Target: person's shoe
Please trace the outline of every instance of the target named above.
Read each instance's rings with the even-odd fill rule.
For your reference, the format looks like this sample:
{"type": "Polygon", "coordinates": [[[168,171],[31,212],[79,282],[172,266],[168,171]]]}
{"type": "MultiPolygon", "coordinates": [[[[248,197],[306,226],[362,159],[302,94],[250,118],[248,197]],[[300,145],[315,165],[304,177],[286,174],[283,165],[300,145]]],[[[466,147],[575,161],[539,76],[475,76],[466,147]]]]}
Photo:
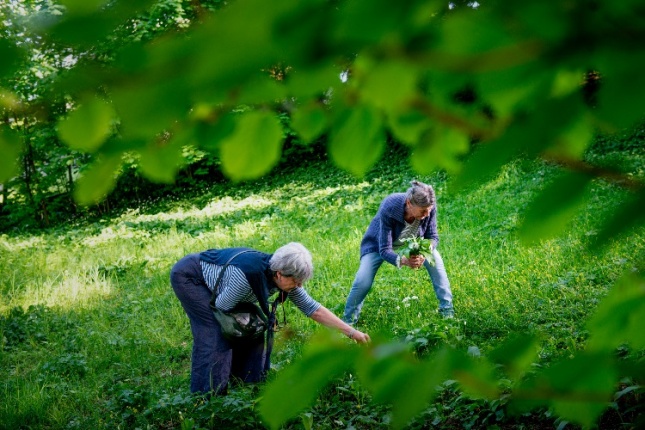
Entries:
{"type": "Polygon", "coordinates": [[[439,309],[439,314],[445,319],[451,319],[455,317],[455,313],[453,308],[442,308],[444,309],[439,309]]]}

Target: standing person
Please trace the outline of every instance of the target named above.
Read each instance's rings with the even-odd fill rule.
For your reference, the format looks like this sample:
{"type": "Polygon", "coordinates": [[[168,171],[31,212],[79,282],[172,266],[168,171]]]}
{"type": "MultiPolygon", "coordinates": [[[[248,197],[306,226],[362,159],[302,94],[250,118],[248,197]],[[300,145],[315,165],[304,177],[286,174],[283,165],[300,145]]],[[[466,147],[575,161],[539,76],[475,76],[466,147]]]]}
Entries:
{"type": "Polygon", "coordinates": [[[423,265],[428,273],[439,303],[439,313],[446,318],[455,317],[449,280],[441,257],[436,248],[438,244],[436,199],[433,187],[417,181],[412,181],[411,186],[406,193],[395,193],[385,197],[362,239],[360,250],[360,265],[347,299],[344,314],[344,321],[354,325],[358,320],[364,301],[373,284],[375,276],[382,263],[386,261],[398,268],[405,266],[416,269],[423,265]],[[395,250],[404,245],[402,240],[414,237],[420,237],[431,240],[434,266],[421,255],[407,257],[398,255],[395,250]]]}
{"type": "Polygon", "coordinates": [[[246,382],[258,382],[264,378],[263,366],[266,353],[263,338],[233,344],[223,337],[220,325],[215,318],[210,305],[212,290],[223,267],[225,267],[214,306],[225,312],[230,311],[240,302],[258,303],[258,291],[263,300],[259,303],[266,313],[268,297],[278,292],[283,293],[306,315],[321,324],[341,331],[350,338],[360,343],[369,342],[369,336],[348,325],[326,308],[309,296],[302,284],[312,277],[313,267],[311,253],[300,243],[289,243],[276,250],[274,254],[268,254],[247,248],[237,248],[213,249],[185,256],[174,265],[170,274],[171,285],[190,321],[193,343],[191,362],[191,392],[214,392],[221,395],[226,393],[230,377],[235,376],[246,382]]]}

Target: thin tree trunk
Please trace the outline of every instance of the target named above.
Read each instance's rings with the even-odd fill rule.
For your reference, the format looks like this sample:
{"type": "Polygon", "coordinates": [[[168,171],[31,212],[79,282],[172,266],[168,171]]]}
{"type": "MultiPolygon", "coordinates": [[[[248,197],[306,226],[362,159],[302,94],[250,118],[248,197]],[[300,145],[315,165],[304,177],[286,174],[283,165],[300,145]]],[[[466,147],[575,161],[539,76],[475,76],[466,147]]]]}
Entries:
{"type": "Polygon", "coordinates": [[[23,176],[26,193],[29,202],[32,208],[37,210],[35,201],[34,196],[32,190],[32,176],[34,172],[33,153],[33,149],[28,139],[25,140],[26,149],[25,154],[23,158],[23,176]]]}
{"type": "Polygon", "coordinates": [[[5,184],[0,184],[0,188],[2,189],[2,198],[0,202],[0,212],[2,212],[7,202],[8,193],[7,192],[7,188],[5,184]]]}
{"type": "Polygon", "coordinates": [[[42,198],[37,200],[36,195],[37,191],[34,190],[34,179],[37,174],[34,158],[34,152],[33,147],[29,141],[29,139],[25,139],[26,150],[24,160],[24,177],[25,187],[30,205],[34,211],[34,218],[37,223],[41,225],[48,225],[47,207],[45,202],[42,198]]]}
{"type": "Polygon", "coordinates": [[[73,176],[72,163],[71,163],[67,165],[67,171],[68,175],[67,188],[69,194],[73,193],[73,184],[74,186],[73,180],[73,176]]]}
{"type": "Polygon", "coordinates": [[[73,163],[69,163],[67,166],[67,174],[68,178],[67,185],[67,192],[73,214],[76,214],[77,210],[76,205],[73,199],[73,189],[74,185],[73,176],[73,169],[72,167],[73,163]]]}

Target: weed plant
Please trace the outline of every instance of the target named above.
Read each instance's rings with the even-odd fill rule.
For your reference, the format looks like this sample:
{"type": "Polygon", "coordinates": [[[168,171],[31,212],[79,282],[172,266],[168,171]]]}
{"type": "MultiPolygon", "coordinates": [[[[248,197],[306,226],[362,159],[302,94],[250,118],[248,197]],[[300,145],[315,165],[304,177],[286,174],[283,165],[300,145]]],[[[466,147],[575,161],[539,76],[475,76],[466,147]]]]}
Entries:
{"type": "MultiPolygon", "coordinates": [[[[508,164],[498,176],[484,185],[458,194],[450,191],[444,174],[416,176],[399,154],[392,153],[364,179],[355,179],[322,161],[284,171],[251,183],[214,185],[208,192],[191,198],[160,202],[159,209],[133,210],[92,223],[81,222],[36,233],[0,236],[0,429],[146,429],[253,429],[264,428],[255,410],[259,386],[235,386],[226,397],[204,398],[188,393],[191,339],[188,320],[168,283],[169,268],[182,256],[210,248],[247,246],[270,252],[290,241],[302,242],[314,255],[315,277],[304,288],[339,316],[358,265],[360,239],[383,197],[392,192],[404,191],[415,178],[434,185],[438,196],[440,248],[453,289],[457,318],[443,321],[436,312],[437,301],[424,271],[400,270],[385,264],[379,272],[362,314],[359,328],[371,334],[406,340],[421,357],[444,344],[483,355],[517,331],[541,334],[540,367],[583,348],[586,340],[585,320],[619,274],[634,267],[645,257],[645,232],[641,230],[611,243],[606,252],[595,254],[584,251],[585,240],[594,236],[601,217],[626,195],[618,187],[602,182],[594,183],[567,234],[531,247],[521,246],[516,236],[522,213],[532,196],[560,172],[557,167],[533,161],[508,164]]],[[[436,402],[410,424],[410,428],[550,428],[566,426],[542,409],[518,418],[509,414],[503,400],[473,401],[463,397],[450,381],[446,381],[436,402]]],[[[289,429],[387,429],[390,417],[387,405],[374,404],[351,373],[331,382],[310,410],[285,426],[289,429]]],[[[318,326],[287,303],[288,328],[278,333],[273,360],[276,372],[296,360],[318,326]]],[[[620,411],[607,413],[603,420],[613,424],[620,411]]]]}

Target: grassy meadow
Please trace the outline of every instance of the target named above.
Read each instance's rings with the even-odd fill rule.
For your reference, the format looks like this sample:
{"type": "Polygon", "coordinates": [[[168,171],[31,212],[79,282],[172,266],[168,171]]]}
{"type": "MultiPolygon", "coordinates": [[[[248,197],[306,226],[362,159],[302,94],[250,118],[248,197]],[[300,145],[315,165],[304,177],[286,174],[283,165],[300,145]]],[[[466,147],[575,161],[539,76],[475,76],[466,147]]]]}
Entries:
{"type": "MultiPolygon", "coordinates": [[[[305,287],[311,295],[340,316],[358,264],[358,248],[363,233],[383,197],[392,192],[403,191],[414,178],[434,185],[438,195],[439,245],[452,286],[457,319],[443,321],[436,312],[437,302],[426,274],[384,265],[365,304],[360,327],[369,334],[409,340],[421,355],[445,344],[466,350],[474,346],[485,354],[513,333],[529,331],[541,334],[540,367],[584,347],[587,336],[585,321],[621,273],[634,269],[645,258],[645,231],[639,230],[617,240],[607,238],[609,245],[596,255],[584,251],[584,242],[595,235],[601,218],[626,195],[618,186],[595,181],[565,235],[531,246],[522,246],[515,234],[528,201],[560,171],[556,167],[536,162],[516,162],[506,166],[498,176],[476,188],[453,194],[444,174],[417,176],[396,153],[390,153],[366,178],[356,179],[323,162],[290,169],[249,184],[214,184],[207,192],[184,199],[173,198],[144,209],[135,208],[110,218],[75,223],[37,232],[0,235],[0,429],[139,429],[264,428],[254,409],[261,389],[255,386],[236,386],[226,398],[201,399],[188,393],[191,339],[188,321],[167,280],[171,266],[185,254],[218,247],[247,246],[270,252],[290,241],[302,242],[314,255],[315,277],[305,287]]],[[[469,401],[447,382],[437,400],[409,428],[565,428],[550,411],[541,410],[519,417],[509,415],[501,402],[469,401]]],[[[289,429],[379,429],[388,427],[389,407],[373,403],[351,374],[331,382],[311,409],[285,427],[289,429]]],[[[272,360],[277,371],[297,359],[306,341],[319,328],[290,304],[285,305],[288,328],[279,332],[272,360]]],[[[621,157],[635,175],[642,175],[645,156],[621,157]]],[[[602,419],[617,420],[610,410],[602,419]]]]}

